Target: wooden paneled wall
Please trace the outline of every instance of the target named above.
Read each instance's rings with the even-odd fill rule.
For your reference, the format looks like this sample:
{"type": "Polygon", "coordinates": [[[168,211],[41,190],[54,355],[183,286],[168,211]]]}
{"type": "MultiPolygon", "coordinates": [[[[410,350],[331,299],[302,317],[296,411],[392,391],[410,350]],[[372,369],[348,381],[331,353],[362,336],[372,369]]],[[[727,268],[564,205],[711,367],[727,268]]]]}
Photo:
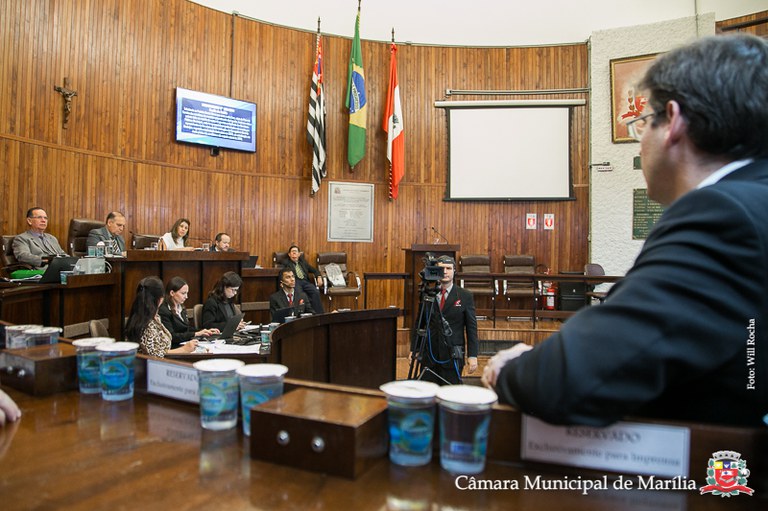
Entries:
{"type": "MultiPolygon", "coordinates": [[[[543,202],[444,202],[448,156],[446,113],[432,104],[444,98],[445,89],[480,90],[536,90],[588,88],[588,49],[586,44],[517,48],[478,48],[399,45],[398,68],[406,130],[406,172],[398,201],[389,201],[385,138],[381,125],[388,79],[389,44],[362,41],[369,106],[366,158],[351,172],[346,163],[347,115],[343,108],[351,38],[324,36],[328,139],[328,180],[375,183],[375,239],[373,243],[328,243],[326,237],[328,198],[327,180],[316,197],[310,197],[310,152],[305,131],[315,34],[234,17],[182,0],[6,0],[0,3],[0,171],[2,175],[0,232],[15,233],[25,229],[24,212],[34,204],[46,209],[51,220],[49,230],[64,243],[70,217],[102,218],[113,208],[125,212],[132,232],[163,234],[179,216],[191,219],[191,238],[208,239],[221,229],[231,233],[234,246],[269,259],[272,253],[298,241],[313,259],[317,251],[346,250],[356,271],[404,271],[403,247],[430,241],[429,228],[434,226],[466,253],[491,253],[495,271],[500,271],[504,253],[530,253],[557,271],[582,268],[588,257],[589,188],[587,106],[573,108],[571,165],[575,200],[543,202]],[[258,105],[257,153],[224,151],[216,158],[204,148],[174,142],[174,93],[176,86],[253,101],[258,105]],[[76,92],[67,130],[62,128],[63,100],[52,88],[66,77],[76,92]],[[525,230],[525,213],[556,214],[555,231],[525,230]]],[[[589,99],[587,93],[465,98],[458,99],[589,99]]],[[[383,285],[371,305],[399,303],[400,284],[383,285]]],[[[353,30],[355,7],[349,6],[350,36],[353,30]]]]}

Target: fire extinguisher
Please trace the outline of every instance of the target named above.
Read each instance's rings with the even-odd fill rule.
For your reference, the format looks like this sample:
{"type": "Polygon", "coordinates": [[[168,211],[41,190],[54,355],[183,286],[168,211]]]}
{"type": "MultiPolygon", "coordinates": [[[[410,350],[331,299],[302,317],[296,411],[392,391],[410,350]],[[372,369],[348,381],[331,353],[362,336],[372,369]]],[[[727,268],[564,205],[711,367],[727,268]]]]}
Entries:
{"type": "MultiPolygon", "coordinates": [[[[555,305],[556,291],[554,282],[550,281],[539,281],[539,293],[542,297],[541,310],[555,310],[555,305]]],[[[550,274],[550,268],[543,264],[539,264],[535,269],[536,273],[548,275],[550,274]]]]}
{"type": "Polygon", "coordinates": [[[553,282],[544,282],[545,290],[544,292],[545,300],[544,306],[545,310],[555,310],[555,305],[556,291],[553,282]]]}

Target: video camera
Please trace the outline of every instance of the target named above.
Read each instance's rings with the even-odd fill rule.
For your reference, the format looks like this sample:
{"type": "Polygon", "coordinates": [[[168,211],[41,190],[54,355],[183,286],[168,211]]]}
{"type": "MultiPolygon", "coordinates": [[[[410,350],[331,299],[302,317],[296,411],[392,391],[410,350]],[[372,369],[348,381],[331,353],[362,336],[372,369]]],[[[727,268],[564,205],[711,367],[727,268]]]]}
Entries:
{"type": "Polygon", "coordinates": [[[444,267],[438,265],[438,259],[432,254],[428,252],[423,259],[425,265],[423,270],[419,274],[422,281],[429,282],[438,282],[444,277],[444,267]]]}

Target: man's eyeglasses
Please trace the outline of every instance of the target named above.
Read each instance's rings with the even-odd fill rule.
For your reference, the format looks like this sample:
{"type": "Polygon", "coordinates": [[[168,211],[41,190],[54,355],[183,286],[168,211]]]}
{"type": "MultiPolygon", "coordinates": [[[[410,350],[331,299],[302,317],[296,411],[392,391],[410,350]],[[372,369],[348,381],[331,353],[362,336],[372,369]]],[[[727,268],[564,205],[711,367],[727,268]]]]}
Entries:
{"type": "Polygon", "coordinates": [[[34,219],[48,220],[48,217],[46,216],[41,216],[37,215],[39,216],[33,216],[29,218],[34,219]]]}
{"type": "Polygon", "coordinates": [[[626,124],[628,131],[629,136],[639,142],[642,138],[649,121],[648,119],[656,114],[656,112],[648,112],[627,122],[626,124]]]}

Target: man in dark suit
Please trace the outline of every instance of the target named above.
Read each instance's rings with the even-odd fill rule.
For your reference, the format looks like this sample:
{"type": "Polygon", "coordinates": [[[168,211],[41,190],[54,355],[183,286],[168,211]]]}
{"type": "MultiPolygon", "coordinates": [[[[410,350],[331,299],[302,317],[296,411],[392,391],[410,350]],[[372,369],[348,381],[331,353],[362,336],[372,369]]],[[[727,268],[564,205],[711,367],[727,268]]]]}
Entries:
{"type": "Polygon", "coordinates": [[[296,287],[296,281],[292,270],[286,267],[281,269],[278,275],[280,289],[270,296],[270,312],[273,322],[275,318],[274,315],[278,310],[290,307],[294,308],[295,315],[299,315],[303,313],[314,313],[314,310],[307,295],[301,289],[296,287]]]}
{"type": "Polygon", "coordinates": [[[221,232],[216,234],[213,245],[212,244],[209,251],[218,252],[229,252],[233,250],[230,248],[231,240],[230,236],[226,232],[221,232]]]}
{"type": "Polygon", "coordinates": [[[424,301],[424,316],[428,326],[426,338],[422,347],[413,345],[418,341],[418,336],[412,340],[411,357],[419,356],[423,368],[420,379],[437,383],[441,385],[461,383],[461,376],[465,363],[465,355],[469,374],[474,373],[477,368],[478,336],[474,302],[472,294],[454,283],[456,263],[451,256],[440,256],[437,261],[437,266],[442,267],[444,272],[434,302],[424,301]]]}
{"type": "Polygon", "coordinates": [[[648,70],[638,86],[648,98],[647,108],[630,125],[630,133],[641,142],[642,169],[648,186],[648,196],[666,207],[626,277],[611,289],[602,305],[585,308],[566,322],[559,332],[533,348],[516,347],[498,354],[488,363],[482,380],[495,387],[501,400],[551,423],[604,426],[629,415],[766,428],[768,418],[768,182],[768,42],[749,35],[708,37],[660,56],[648,70]]]}
{"type": "Polygon", "coordinates": [[[110,253],[116,255],[126,255],[126,247],[124,239],[122,235],[126,225],[126,218],[122,213],[115,211],[109,213],[106,219],[106,225],[100,228],[92,229],[89,233],[86,243],[87,246],[96,246],[98,242],[103,242],[105,246],[111,248],[110,253]]]}
{"type": "Polygon", "coordinates": [[[284,263],[285,267],[289,268],[293,273],[296,279],[296,286],[302,290],[309,298],[314,311],[318,313],[323,313],[324,309],[321,300],[320,292],[318,288],[322,285],[322,280],[320,271],[309,264],[305,259],[299,247],[293,244],[289,249],[288,254],[288,259],[284,263]]]}
{"type": "Polygon", "coordinates": [[[14,256],[18,262],[27,264],[37,268],[47,265],[54,256],[66,254],[55,237],[45,232],[48,222],[47,213],[42,208],[34,207],[27,211],[26,220],[29,226],[29,230],[15,236],[12,245],[14,256]]]}

